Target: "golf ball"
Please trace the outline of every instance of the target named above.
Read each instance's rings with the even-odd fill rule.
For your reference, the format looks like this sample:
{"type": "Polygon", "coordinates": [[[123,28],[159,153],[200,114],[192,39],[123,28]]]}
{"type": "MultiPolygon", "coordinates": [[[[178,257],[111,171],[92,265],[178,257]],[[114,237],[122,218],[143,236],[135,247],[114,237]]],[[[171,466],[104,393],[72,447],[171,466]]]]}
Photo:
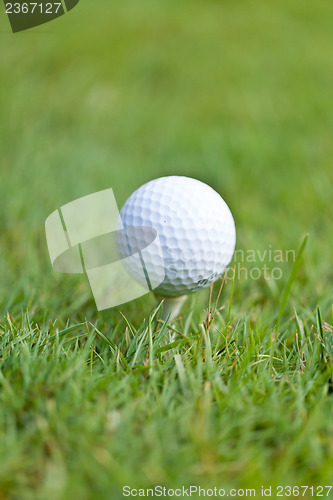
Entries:
{"type": "MultiPolygon", "coordinates": [[[[154,234],[158,237],[163,259],[154,254],[154,244],[151,245],[150,250],[143,259],[149,275],[154,274],[154,265],[159,276],[162,264],[164,280],[153,290],[156,294],[167,297],[174,297],[194,292],[213,283],[222,275],[233,256],[236,239],[235,224],[231,213],[227,205],[218,193],[206,184],[195,179],[181,176],[169,176],[155,179],[137,189],[126,201],[120,212],[120,217],[124,230],[118,244],[119,253],[124,257],[128,254],[129,239],[137,242],[141,233],[141,241],[134,246],[141,247],[152,242],[154,234]],[[132,230],[132,238],[127,236],[132,230]]],[[[132,276],[141,278],[133,261],[126,267],[132,276]]]]}

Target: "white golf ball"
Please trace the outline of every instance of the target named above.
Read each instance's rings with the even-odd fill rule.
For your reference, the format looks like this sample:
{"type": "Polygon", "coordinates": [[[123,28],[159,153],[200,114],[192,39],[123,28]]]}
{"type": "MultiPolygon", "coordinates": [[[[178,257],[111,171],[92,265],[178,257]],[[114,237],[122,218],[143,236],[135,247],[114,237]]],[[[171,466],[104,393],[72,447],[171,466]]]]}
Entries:
{"type": "MultiPolygon", "coordinates": [[[[209,285],[220,278],[233,256],[236,239],[235,224],[228,206],[217,192],[204,183],[195,179],[181,176],[170,176],[152,180],[135,191],[125,203],[120,212],[120,216],[124,229],[123,236],[117,239],[118,248],[122,258],[132,252],[125,248],[133,238],[127,234],[134,231],[135,246],[142,248],[150,243],[157,234],[163,259],[154,254],[154,244],[141,261],[147,270],[146,276],[153,275],[155,265],[157,277],[161,272],[161,260],[163,267],[163,280],[153,292],[166,297],[174,297],[194,292],[209,285]]],[[[131,275],[141,280],[136,266],[133,262],[126,266],[131,275]]]]}

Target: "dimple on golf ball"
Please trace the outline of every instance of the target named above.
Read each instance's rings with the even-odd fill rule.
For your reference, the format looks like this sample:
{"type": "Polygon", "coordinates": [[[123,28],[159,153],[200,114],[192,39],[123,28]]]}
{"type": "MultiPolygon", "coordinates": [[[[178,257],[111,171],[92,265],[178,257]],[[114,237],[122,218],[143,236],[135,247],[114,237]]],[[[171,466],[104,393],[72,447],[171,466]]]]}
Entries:
{"type": "MultiPolygon", "coordinates": [[[[156,294],[167,297],[175,297],[194,292],[209,285],[220,278],[233,256],[236,239],[235,224],[231,213],[226,203],[216,191],[206,184],[195,179],[181,176],[170,176],[155,179],[138,188],[126,201],[120,212],[120,217],[124,230],[118,243],[119,253],[124,257],[124,249],[128,244],[129,239],[127,233],[134,230],[136,235],[148,230],[148,244],[152,239],[152,233],[158,237],[162,254],[164,273],[164,280],[153,290],[156,294]]],[[[143,264],[147,269],[149,274],[154,274],[154,266],[161,266],[161,261],[154,253],[154,244],[145,256],[143,264]]],[[[126,267],[135,279],[137,273],[133,262],[126,267]]]]}

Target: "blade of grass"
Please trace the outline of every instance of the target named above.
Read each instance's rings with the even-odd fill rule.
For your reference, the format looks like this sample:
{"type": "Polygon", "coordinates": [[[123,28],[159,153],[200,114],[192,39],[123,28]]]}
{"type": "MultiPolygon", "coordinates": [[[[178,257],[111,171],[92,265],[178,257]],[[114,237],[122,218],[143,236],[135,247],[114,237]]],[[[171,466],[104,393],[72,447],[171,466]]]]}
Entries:
{"type": "Polygon", "coordinates": [[[301,244],[299,249],[295,260],[288,280],[285,286],[282,297],[279,314],[276,325],[276,331],[277,331],[284,312],[291,289],[293,283],[296,277],[297,273],[302,261],[302,257],[308,240],[308,234],[306,234],[301,244]]]}

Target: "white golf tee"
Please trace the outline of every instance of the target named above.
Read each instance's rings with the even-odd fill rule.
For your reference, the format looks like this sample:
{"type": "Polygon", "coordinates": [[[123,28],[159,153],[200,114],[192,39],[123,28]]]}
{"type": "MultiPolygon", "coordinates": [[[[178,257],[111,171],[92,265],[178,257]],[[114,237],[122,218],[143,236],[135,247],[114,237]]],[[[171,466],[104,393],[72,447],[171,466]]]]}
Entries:
{"type": "Polygon", "coordinates": [[[161,319],[162,318],[164,322],[168,317],[170,313],[169,321],[173,321],[176,318],[180,311],[182,306],[185,301],[187,297],[186,295],[181,295],[183,296],[173,297],[164,297],[158,296],[157,298],[160,300],[164,299],[161,319]]]}

